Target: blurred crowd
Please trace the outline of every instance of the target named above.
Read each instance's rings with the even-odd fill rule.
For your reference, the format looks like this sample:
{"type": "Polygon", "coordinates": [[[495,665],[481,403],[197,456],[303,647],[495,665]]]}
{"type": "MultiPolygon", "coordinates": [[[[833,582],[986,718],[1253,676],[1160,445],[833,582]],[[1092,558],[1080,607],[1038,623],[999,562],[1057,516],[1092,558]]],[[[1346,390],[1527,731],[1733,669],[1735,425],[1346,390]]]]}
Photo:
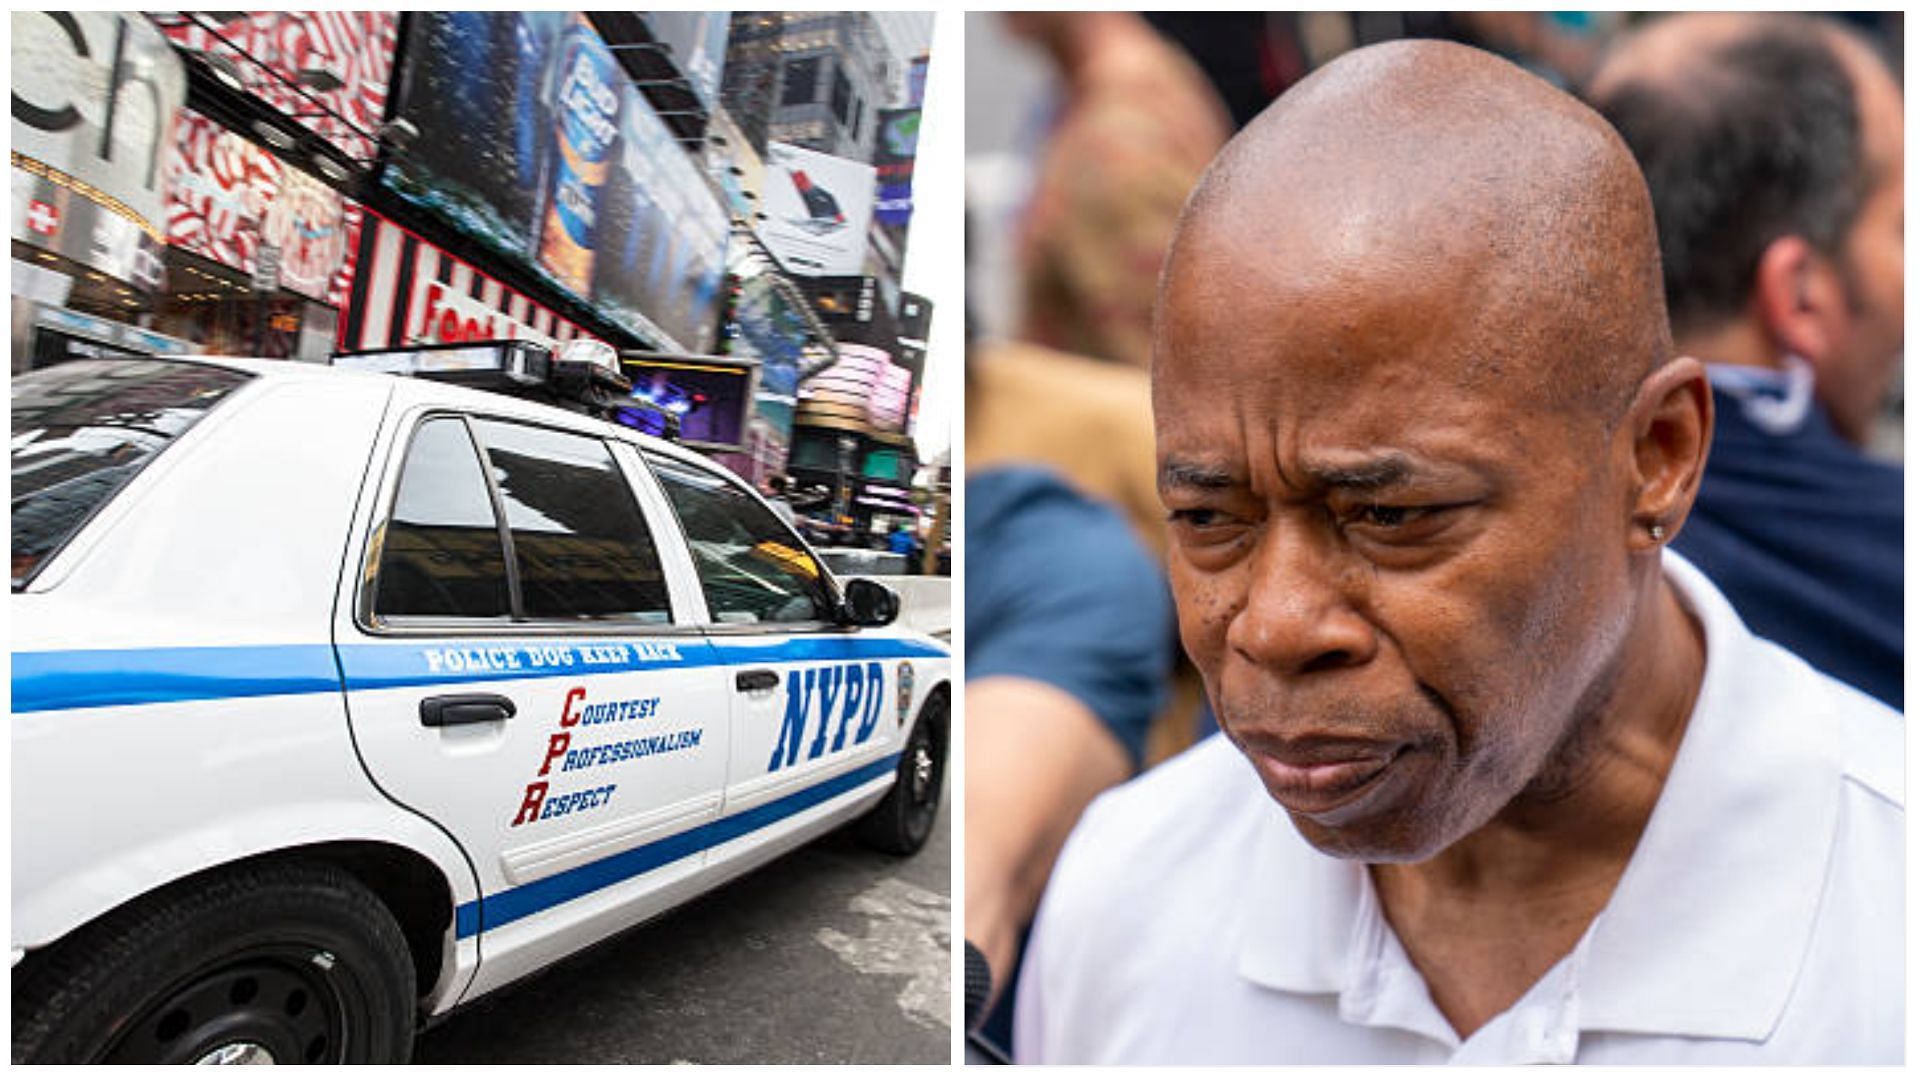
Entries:
{"type": "Polygon", "coordinates": [[[1165,516],[1156,497],[1149,370],[1159,264],[1189,191],[1223,144],[1294,83],[1349,49],[1398,37],[1444,38],[1492,51],[1584,99],[1613,124],[1642,166],[1654,203],[1676,349],[1708,365],[1717,423],[1705,483],[1676,547],[1720,585],[1755,632],[1783,643],[1822,670],[1901,709],[1903,229],[1902,15],[1895,11],[1836,18],[1588,13],[1028,13],[970,15],[968,40],[970,336],[967,382],[968,672],[966,934],[994,974],[980,997],[1000,1019],[985,1026],[989,1043],[1006,1040],[1005,1007],[1023,932],[1060,846],[1081,810],[1099,791],[1184,748],[1212,729],[1203,693],[1179,649],[1162,566],[1165,516]]]}

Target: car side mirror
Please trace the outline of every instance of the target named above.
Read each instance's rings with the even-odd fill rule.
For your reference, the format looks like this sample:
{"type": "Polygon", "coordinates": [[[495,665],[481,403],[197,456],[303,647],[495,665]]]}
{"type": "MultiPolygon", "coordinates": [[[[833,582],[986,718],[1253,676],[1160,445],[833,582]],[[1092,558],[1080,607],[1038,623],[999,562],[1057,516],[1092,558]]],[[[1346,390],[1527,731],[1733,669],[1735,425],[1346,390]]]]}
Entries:
{"type": "Polygon", "coordinates": [[[840,622],[849,625],[867,627],[880,627],[892,623],[898,615],[900,606],[899,597],[894,591],[885,586],[867,579],[853,578],[846,583],[840,606],[840,622]]]}

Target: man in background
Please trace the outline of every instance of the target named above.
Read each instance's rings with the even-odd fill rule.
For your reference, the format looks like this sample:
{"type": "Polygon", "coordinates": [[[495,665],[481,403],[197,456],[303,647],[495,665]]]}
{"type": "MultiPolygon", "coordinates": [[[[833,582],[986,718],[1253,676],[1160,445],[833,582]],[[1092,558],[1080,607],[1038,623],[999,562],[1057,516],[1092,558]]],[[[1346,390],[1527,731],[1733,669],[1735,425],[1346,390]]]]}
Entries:
{"type": "Polygon", "coordinates": [[[1225,110],[1204,76],[1187,56],[1160,36],[1137,14],[1122,12],[1020,12],[1004,15],[1010,31],[1038,46],[1053,61],[1062,83],[1062,101],[1039,162],[1033,195],[1021,224],[1022,320],[1019,338],[1074,354],[1145,368],[1151,356],[1151,311],[1160,262],[1187,192],[1232,130],[1225,110]]]}
{"type": "Polygon", "coordinates": [[[1587,96],[1625,139],[1644,170],[1653,198],[1676,348],[1708,363],[1717,425],[1700,498],[1677,548],[1713,577],[1756,633],[1781,642],[1821,669],[1898,708],[1903,704],[1903,470],[1866,453],[1903,349],[1903,110],[1899,88],[1882,60],[1851,32],[1828,20],[1788,14],[1686,15],[1663,18],[1621,42],[1596,74],[1587,96]]]}

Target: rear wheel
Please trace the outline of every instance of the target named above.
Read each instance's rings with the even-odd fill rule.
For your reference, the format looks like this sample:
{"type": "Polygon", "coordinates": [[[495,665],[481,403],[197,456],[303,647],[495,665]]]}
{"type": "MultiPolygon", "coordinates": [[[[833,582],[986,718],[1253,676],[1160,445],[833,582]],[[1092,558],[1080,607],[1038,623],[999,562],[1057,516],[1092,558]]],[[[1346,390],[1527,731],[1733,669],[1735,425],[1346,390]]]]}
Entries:
{"type": "Polygon", "coordinates": [[[948,742],[948,705],[943,693],[924,706],[905,745],[896,771],[894,785],[882,802],[857,823],[858,835],[870,846],[893,855],[906,856],[917,852],[930,837],[938,809],[948,742]]]}
{"type": "Polygon", "coordinates": [[[330,864],[290,863],[236,869],[187,881],[99,921],[18,966],[14,975],[13,1057],[20,1062],[205,1063],[225,1064],[405,1062],[411,1051],[414,974],[405,939],[387,908],[359,881],[330,864]]]}

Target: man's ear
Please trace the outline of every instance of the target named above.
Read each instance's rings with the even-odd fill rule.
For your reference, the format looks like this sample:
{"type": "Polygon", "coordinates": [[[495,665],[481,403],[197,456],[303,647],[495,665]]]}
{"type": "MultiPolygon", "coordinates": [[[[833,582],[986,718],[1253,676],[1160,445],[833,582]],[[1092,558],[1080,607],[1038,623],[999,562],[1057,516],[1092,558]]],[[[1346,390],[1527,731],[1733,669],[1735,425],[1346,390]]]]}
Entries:
{"type": "Polygon", "coordinates": [[[1837,267],[1803,237],[1791,235],[1777,239],[1764,248],[1756,269],[1753,303],[1757,316],[1778,348],[1807,359],[1818,370],[1839,340],[1849,310],[1847,295],[1837,267]]]}
{"type": "Polygon", "coordinates": [[[1634,482],[1629,544],[1633,550],[1652,551],[1676,535],[1691,509],[1702,477],[1713,428],[1713,400],[1703,364],[1695,358],[1683,356],[1670,361],[1642,381],[1624,421],[1633,438],[1634,482]]]}

